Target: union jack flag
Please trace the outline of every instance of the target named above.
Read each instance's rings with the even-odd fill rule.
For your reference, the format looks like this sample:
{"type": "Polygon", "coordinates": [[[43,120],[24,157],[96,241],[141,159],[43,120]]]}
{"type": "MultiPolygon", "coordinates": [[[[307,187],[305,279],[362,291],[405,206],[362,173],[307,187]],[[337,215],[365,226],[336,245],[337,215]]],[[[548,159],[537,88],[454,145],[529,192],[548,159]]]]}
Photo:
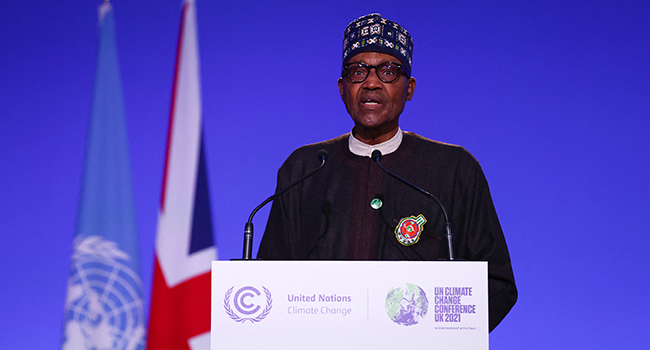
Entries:
{"type": "Polygon", "coordinates": [[[213,237],[203,141],[198,48],[197,42],[195,0],[184,0],[174,78],[171,111],[155,253],[155,263],[147,348],[154,350],[210,349],[210,262],[217,259],[217,251],[213,237]]]}

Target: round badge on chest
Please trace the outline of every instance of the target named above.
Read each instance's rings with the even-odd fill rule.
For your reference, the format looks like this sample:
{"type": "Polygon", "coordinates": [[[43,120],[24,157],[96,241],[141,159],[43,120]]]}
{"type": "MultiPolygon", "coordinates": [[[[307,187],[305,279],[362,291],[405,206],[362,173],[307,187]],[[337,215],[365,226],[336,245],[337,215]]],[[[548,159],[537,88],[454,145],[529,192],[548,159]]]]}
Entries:
{"type": "Polygon", "coordinates": [[[397,239],[402,245],[406,246],[410,246],[417,243],[423,231],[423,226],[427,221],[425,217],[421,213],[417,216],[411,216],[402,218],[395,229],[395,234],[397,239]]]}

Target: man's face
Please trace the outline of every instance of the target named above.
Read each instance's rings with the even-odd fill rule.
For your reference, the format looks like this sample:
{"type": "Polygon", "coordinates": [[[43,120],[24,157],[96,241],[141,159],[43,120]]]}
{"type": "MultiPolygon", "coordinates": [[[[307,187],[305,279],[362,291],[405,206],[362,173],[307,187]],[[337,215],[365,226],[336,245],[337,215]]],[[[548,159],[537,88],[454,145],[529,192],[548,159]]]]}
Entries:
{"type": "MultiPolygon", "coordinates": [[[[360,83],[352,83],[346,78],[339,78],[338,85],[342,99],[355,124],[355,135],[359,140],[368,144],[376,144],[389,140],[396,132],[398,128],[398,119],[404,108],[406,101],[411,100],[416,83],[414,78],[401,74],[397,80],[391,83],[383,83],[378,77],[375,69],[371,69],[366,80],[360,83]]],[[[355,63],[360,62],[369,65],[377,65],[387,62],[401,62],[391,55],[377,52],[364,52],[353,56],[348,63],[355,63]]]]}

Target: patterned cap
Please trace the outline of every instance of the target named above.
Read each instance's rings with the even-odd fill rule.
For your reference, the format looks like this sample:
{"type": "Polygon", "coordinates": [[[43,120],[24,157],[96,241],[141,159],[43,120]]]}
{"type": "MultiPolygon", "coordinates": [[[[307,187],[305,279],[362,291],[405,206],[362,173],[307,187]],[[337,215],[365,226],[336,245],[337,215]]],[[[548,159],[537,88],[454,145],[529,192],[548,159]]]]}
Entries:
{"type": "Polygon", "coordinates": [[[354,56],[359,53],[372,51],[389,54],[400,60],[408,74],[411,75],[411,68],[413,48],[413,43],[411,35],[401,26],[394,22],[384,18],[378,13],[374,13],[360,17],[349,24],[345,30],[344,35],[342,64],[344,65],[354,56]]]}

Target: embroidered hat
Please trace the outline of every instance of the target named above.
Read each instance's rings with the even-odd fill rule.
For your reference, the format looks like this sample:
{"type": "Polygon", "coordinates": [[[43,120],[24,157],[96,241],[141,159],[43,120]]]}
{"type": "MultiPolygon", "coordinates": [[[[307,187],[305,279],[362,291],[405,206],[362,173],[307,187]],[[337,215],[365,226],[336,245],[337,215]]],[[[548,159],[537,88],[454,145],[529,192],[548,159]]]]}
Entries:
{"type": "Polygon", "coordinates": [[[401,26],[394,22],[384,18],[378,13],[373,13],[358,18],[350,23],[345,30],[344,35],[342,65],[344,65],[355,55],[359,53],[372,51],[389,54],[400,60],[408,74],[411,75],[411,68],[413,48],[413,43],[411,35],[401,26]]]}

